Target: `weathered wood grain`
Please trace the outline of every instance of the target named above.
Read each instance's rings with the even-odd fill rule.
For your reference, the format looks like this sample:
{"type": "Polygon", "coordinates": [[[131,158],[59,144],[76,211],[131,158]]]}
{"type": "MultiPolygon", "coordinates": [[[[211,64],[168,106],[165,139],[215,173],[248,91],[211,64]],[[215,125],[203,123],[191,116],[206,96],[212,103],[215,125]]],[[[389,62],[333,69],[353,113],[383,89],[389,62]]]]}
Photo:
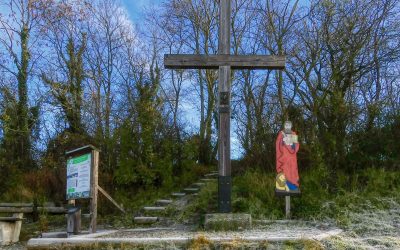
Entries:
{"type": "Polygon", "coordinates": [[[33,203],[0,203],[0,207],[33,207],[33,203]]]}
{"type": "MultiPolygon", "coordinates": [[[[33,213],[33,206],[31,207],[0,207],[0,213],[33,213]]],[[[66,209],[63,207],[39,207],[38,206],[37,211],[42,212],[44,212],[52,214],[62,214],[66,213],[66,209]]]]}
{"type": "Polygon", "coordinates": [[[233,69],[281,69],[285,69],[286,56],[260,55],[230,55],[226,54],[216,55],[201,55],[179,54],[166,54],[164,57],[164,64],[165,68],[170,69],[217,69],[221,66],[229,66],[233,69]]]}
{"type": "Polygon", "coordinates": [[[97,229],[97,207],[98,187],[98,176],[99,156],[99,151],[95,150],[92,150],[92,172],[91,185],[91,189],[92,195],[91,193],[90,212],[90,221],[89,232],[92,233],[96,233],[97,229]]]}

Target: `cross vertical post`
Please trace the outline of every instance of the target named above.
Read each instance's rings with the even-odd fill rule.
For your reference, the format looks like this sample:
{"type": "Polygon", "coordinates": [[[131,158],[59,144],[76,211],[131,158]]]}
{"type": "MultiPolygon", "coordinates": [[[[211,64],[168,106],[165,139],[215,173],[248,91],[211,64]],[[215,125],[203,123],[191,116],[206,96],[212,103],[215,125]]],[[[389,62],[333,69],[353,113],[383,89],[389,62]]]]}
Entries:
{"type": "MultiPolygon", "coordinates": [[[[219,212],[224,213],[231,212],[231,188],[232,184],[231,177],[230,133],[230,113],[231,77],[231,66],[219,66],[219,77],[218,90],[219,96],[219,125],[218,148],[218,165],[219,169],[218,184],[218,208],[219,212]]],[[[230,25],[231,7],[230,0],[220,0],[220,19],[218,51],[220,55],[230,55],[230,25]]]]}

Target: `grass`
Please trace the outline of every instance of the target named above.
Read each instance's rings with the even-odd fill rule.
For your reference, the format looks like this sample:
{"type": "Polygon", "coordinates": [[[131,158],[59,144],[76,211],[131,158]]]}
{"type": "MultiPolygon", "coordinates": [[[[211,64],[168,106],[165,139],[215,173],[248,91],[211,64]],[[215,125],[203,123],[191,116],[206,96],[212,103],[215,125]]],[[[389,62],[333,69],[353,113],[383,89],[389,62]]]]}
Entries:
{"type": "MultiPolygon", "coordinates": [[[[292,198],[292,219],[316,221],[327,221],[346,229],[353,221],[355,213],[389,209],[392,203],[400,204],[400,172],[374,169],[366,169],[362,172],[352,176],[339,173],[338,178],[338,193],[330,193],[324,181],[326,174],[322,169],[301,173],[301,196],[292,198]]],[[[250,213],[255,220],[264,219],[271,220],[284,219],[284,199],[280,197],[275,197],[274,191],[275,179],[275,173],[267,173],[260,170],[255,169],[246,171],[243,175],[233,177],[232,209],[234,213],[250,213]]],[[[200,225],[204,223],[204,214],[217,212],[217,182],[211,182],[202,188],[197,198],[193,200],[187,208],[178,216],[181,221],[196,217],[196,223],[200,225]]]]}
{"type": "MultiPolygon", "coordinates": [[[[302,197],[292,198],[292,213],[294,219],[305,220],[329,221],[344,229],[346,233],[321,242],[307,240],[283,243],[277,248],[284,249],[357,249],[358,245],[370,247],[386,246],[388,248],[400,248],[400,242],[393,233],[393,228],[400,219],[400,172],[371,169],[365,169],[364,171],[351,176],[340,173],[338,177],[338,191],[334,193],[329,193],[324,181],[326,174],[323,170],[317,170],[301,173],[301,183],[302,197]]],[[[275,173],[267,173],[260,170],[252,169],[239,176],[235,176],[233,180],[233,194],[232,198],[233,212],[238,213],[250,213],[254,219],[284,219],[284,199],[275,197],[274,192],[275,173]]],[[[217,182],[213,181],[206,184],[184,210],[168,210],[167,213],[181,222],[195,223],[201,227],[204,222],[204,214],[208,213],[217,212],[217,182]]],[[[128,215],[111,216],[107,214],[100,215],[99,224],[108,224],[115,228],[132,227],[132,212],[144,205],[149,205],[157,199],[169,195],[172,190],[153,190],[141,191],[131,198],[128,204],[133,204],[128,215]]],[[[45,215],[38,223],[24,223],[21,238],[23,240],[39,235],[39,228],[64,228],[66,219],[61,216],[49,216],[45,215]]],[[[212,244],[206,239],[198,238],[184,248],[197,249],[245,249],[256,246],[243,242],[234,242],[217,245],[212,244]]],[[[107,249],[147,249],[134,246],[125,245],[123,246],[108,246],[107,249]]],[[[275,248],[276,244],[265,242],[261,249],[275,248]]]]}
{"type": "MultiPolygon", "coordinates": [[[[292,210],[293,219],[314,220],[320,220],[328,218],[332,218],[340,225],[345,225],[349,222],[346,214],[350,211],[358,211],[368,209],[385,209],[389,206],[387,201],[382,197],[389,197],[400,203],[400,171],[387,171],[372,169],[367,169],[363,172],[355,176],[347,176],[341,173],[338,178],[338,192],[334,194],[329,193],[327,186],[324,185],[324,172],[320,170],[309,172],[301,173],[301,196],[292,198],[292,210]],[[364,184],[361,184],[361,178],[364,184]]],[[[274,196],[275,173],[268,173],[258,170],[251,170],[240,176],[235,177],[233,181],[233,211],[239,213],[251,213],[254,219],[284,219],[284,199],[274,196]]]]}

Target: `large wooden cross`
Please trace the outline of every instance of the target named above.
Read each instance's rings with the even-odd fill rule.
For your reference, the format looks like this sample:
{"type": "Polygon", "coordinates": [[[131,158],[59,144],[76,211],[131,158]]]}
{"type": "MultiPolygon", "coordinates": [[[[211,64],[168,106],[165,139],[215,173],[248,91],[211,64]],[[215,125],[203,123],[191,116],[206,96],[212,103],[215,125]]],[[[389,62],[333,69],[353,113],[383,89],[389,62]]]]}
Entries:
{"type": "Polygon", "coordinates": [[[219,121],[218,144],[218,160],[219,164],[218,189],[218,204],[219,212],[224,213],[231,212],[231,187],[232,183],[231,178],[230,137],[230,103],[231,81],[231,69],[279,69],[281,70],[285,68],[285,56],[251,55],[230,55],[231,0],[220,0],[220,16],[219,39],[218,55],[187,55],[169,54],[164,56],[164,66],[168,69],[219,69],[219,121]]]}

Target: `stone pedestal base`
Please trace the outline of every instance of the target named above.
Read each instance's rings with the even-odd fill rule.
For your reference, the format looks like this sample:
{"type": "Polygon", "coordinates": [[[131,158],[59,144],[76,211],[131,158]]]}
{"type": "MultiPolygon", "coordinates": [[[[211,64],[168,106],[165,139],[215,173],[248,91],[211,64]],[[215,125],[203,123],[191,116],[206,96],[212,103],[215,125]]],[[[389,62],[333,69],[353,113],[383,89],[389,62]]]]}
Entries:
{"type": "Polygon", "coordinates": [[[238,231],[248,229],[250,229],[252,225],[252,221],[251,216],[250,214],[245,214],[225,213],[216,213],[212,214],[206,214],[205,217],[205,221],[204,225],[206,230],[223,231],[238,231]]]}
{"type": "Polygon", "coordinates": [[[0,246],[3,245],[9,245],[9,244],[18,242],[21,229],[23,213],[18,213],[13,216],[14,217],[1,218],[0,221],[0,246]]]}

